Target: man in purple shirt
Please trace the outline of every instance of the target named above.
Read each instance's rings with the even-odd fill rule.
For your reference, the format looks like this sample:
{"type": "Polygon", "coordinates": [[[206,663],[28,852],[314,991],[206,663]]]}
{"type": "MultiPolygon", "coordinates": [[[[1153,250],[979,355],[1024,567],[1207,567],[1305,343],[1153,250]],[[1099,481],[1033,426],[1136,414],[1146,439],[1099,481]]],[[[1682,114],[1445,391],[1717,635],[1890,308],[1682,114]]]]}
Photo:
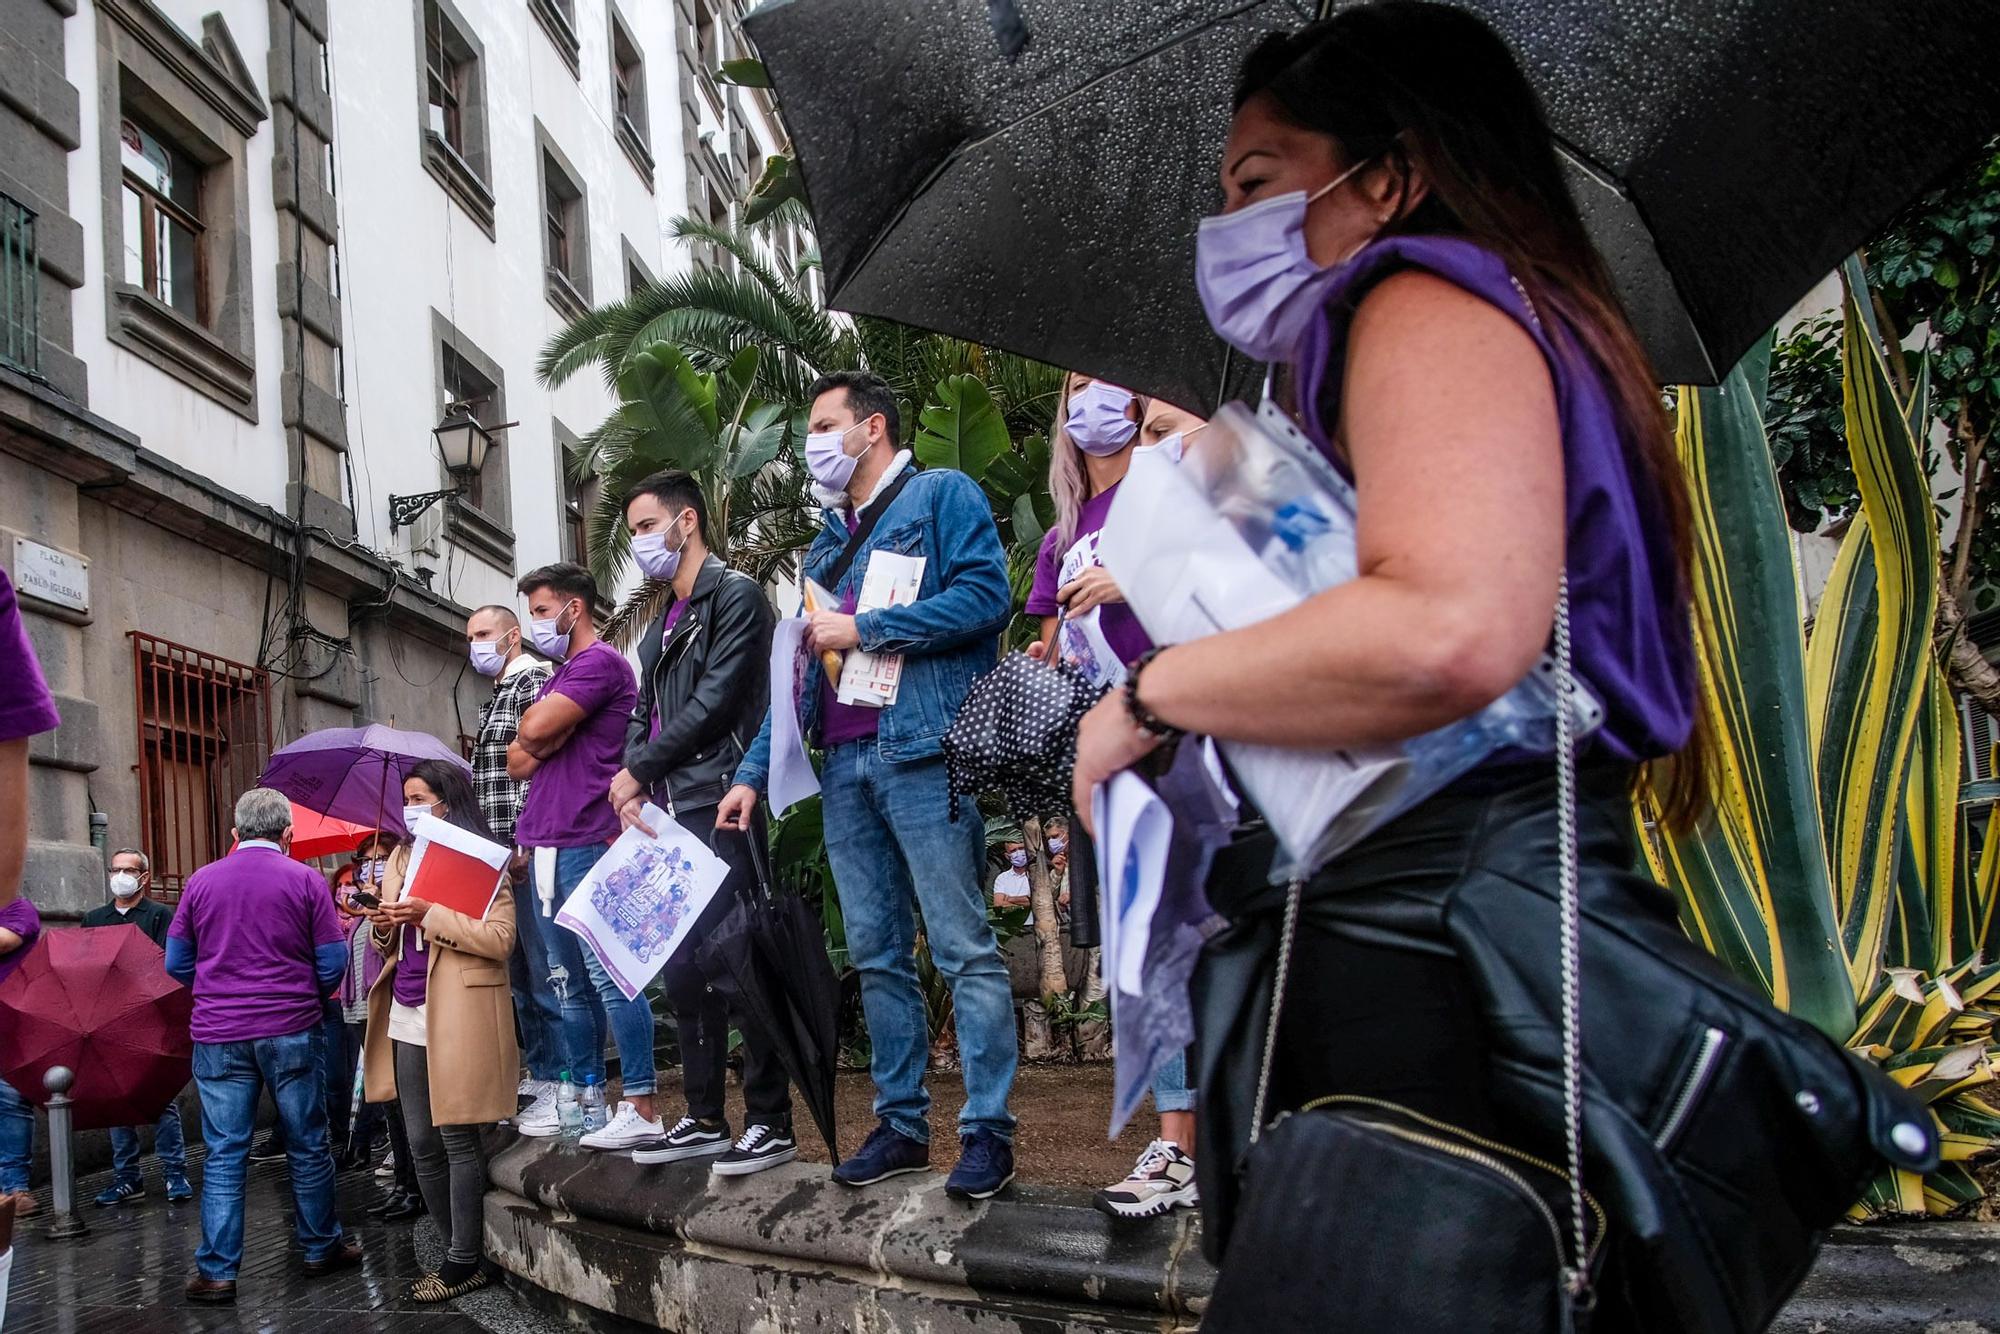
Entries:
{"type": "Polygon", "coordinates": [[[290,801],[277,791],[257,787],[240,796],[235,808],[236,850],[189,877],[167,938],[167,971],[195,993],[190,1028],[195,1047],[193,1064],[208,1150],[201,1200],[202,1241],[185,1295],[196,1303],[233,1303],[243,1244],[245,1167],[260,1091],[269,1086],[286,1142],[304,1275],[314,1278],[360,1264],[361,1246],[344,1235],[335,1211],[334,1174],[316,1045],[325,997],[337,986],[349,962],[348,946],[323,879],[288,856],[292,825],[290,801]]]}
{"type": "MultiPolygon", "coordinates": [[[[592,616],[598,590],[590,572],[573,563],[558,563],[530,571],[517,586],[528,600],[530,639],[536,649],[560,665],[523,716],[507,757],[509,777],[532,780],[516,825],[515,839],[522,848],[555,850],[552,903],[559,905],[589,872],[621,831],[620,819],[607,798],[622,767],[626,728],[637,699],[637,678],[623,655],[597,637],[592,616]]],[[[547,941],[552,983],[562,1006],[564,1060],[578,1083],[590,1075],[604,1085],[603,1034],[607,1024],[618,1049],[623,1083],[621,1100],[607,1127],[583,1138],[585,1147],[619,1151],[662,1135],[664,1129],[655,1110],[654,1020],[644,992],[629,1001],[574,932],[554,929],[547,941]]],[[[524,1136],[553,1136],[559,1130],[554,1095],[543,1094],[515,1122],[524,1136]]]]}

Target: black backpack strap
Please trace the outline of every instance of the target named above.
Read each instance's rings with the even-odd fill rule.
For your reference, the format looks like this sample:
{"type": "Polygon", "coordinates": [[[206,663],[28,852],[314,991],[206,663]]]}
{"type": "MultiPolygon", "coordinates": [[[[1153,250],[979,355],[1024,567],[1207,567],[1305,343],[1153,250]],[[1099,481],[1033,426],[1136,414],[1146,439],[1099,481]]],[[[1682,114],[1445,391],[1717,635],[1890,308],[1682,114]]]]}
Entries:
{"type": "Polygon", "coordinates": [[[901,490],[918,473],[912,467],[907,469],[870,503],[834,563],[819,580],[829,593],[837,593],[841,581],[852,565],[859,551],[901,490]]]}

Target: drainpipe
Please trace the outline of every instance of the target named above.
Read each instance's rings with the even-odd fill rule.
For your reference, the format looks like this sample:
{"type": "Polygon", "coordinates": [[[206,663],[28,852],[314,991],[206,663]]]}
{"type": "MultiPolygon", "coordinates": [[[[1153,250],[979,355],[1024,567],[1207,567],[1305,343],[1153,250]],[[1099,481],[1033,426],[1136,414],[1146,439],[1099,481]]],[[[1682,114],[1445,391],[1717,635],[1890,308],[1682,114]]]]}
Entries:
{"type": "Polygon", "coordinates": [[[93,809],[89,817],[89,842],[98,853],[101,861],[106,860],[108,844],[108,815],[101,811],[93,809]]]}

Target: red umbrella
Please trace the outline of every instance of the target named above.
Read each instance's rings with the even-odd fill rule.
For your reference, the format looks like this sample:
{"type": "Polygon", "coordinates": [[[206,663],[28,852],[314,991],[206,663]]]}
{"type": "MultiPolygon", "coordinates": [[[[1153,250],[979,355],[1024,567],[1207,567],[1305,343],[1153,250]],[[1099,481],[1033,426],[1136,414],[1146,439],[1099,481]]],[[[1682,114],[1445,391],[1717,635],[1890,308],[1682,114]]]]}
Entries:
{"type": "Polygon", "coordinates": [[[369,826],[325,816],[294,802],[291,806],[293,822],[293,836],[290,853],[294,860],[306,861],[321,857],[352,852],[378,830],[369,826]]]}
{"type": "Polygon", "coordinates": [[[165,972],[163,951],[133,925],[47,932],[0,987],[0,1074],[29,1101],[43,1105],[48,1096],[42,1079],[49,1068],[60,1065],[73,1070],[74,1128],[85,1129],[151,1124],[190,1079],[192,1046],[188,1029],[193,995],[165,972]]]}

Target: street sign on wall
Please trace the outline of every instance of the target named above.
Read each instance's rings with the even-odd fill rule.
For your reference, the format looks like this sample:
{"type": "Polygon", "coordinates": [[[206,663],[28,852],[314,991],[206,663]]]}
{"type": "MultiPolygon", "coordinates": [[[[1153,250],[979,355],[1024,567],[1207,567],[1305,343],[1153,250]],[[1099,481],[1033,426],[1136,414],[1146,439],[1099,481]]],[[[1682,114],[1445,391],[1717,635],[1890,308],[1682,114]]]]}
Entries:
{"type": "Polygon", "coordinates": [[[82,612],[89,611],[88,559],[18,535],[15,539],[13,580],[18,592],[52,604],[82,612]]]}

